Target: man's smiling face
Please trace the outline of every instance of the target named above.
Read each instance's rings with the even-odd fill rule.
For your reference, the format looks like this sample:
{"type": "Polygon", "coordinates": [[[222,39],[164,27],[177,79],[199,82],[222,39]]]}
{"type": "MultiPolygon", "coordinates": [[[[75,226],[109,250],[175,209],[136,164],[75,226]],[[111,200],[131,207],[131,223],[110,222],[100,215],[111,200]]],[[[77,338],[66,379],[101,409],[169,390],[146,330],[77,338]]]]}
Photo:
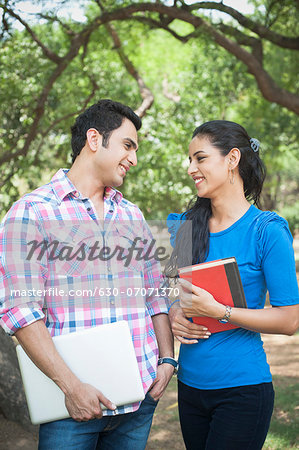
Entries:
{"type": "Polygon", "coordinates": [[[137,165],[137,154],[138,146],[137,131],[133,123],[129,119],[125,118],[120,127],[112,131],[106,147],[103,147],[102,142],[102,137],[99,133],[98,142],[98,147],[95,155],[94,162],[97,167],[97,172],[101,180],[105,186],[110,186],[117,187],[122,185],[124,178],[131,167],[137,165]]]}

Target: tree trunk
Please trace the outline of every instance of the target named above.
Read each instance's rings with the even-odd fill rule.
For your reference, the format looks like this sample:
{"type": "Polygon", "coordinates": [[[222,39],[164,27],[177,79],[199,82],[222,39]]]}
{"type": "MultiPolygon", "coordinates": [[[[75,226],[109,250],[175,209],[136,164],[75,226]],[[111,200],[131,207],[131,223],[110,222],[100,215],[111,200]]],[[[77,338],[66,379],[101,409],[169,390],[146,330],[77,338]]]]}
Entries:
{"type": "Polygon", "coordinates": [[[277,204],[275,196],[273,196],[269,190],[265,189],[264,189],[261,196],[261,209],[264,210],[268,211],[272,211],[276,209],[277,204]]]}
{"type": "Polygon", "coordinates": [[[1,368],[0,389],[0,411],[7,419],[17,422],[24,426],[27,430],[32,431],[36,429],[36,427],[32,425],[30,421],[21,377],[13,339],[6,335],[4,331],[0,327],[0,364],[1,368]]]}

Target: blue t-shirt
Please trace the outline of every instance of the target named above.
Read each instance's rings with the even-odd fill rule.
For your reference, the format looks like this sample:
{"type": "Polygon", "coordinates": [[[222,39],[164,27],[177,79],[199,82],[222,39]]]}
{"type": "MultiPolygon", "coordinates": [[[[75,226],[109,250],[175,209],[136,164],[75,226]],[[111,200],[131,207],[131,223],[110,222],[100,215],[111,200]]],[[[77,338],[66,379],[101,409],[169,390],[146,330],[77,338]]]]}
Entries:
{"type": "MultiPolygon", "coordinates": [[[[296,275],[292,237],[286,220],[282,218],[273,212],[262,211],[251,205],[247,212],[237,221],[227,229],[217,233],[210,233],[209,252],[206,261],[210,261],[235,256],[237,261],[248,307],[254,309],[260,309],[264,307],[267,289],[269,292],[271,306],[280,306],[293,305],[299,303],[298,287],[296,275]]],[[[270,382],[272,378],[260,334],[241,328],[230,330],[212,334],[208,339],[200,339],[197,344],[181,345],[179,360],[180,367],[178,375],[179,380],[187,385],[201,389],[216,389],[270,382]]],[[[170,214],[167,219],[172,245],[175,245],[175,236],[180,226],[185,219],[185,214],[170,214]]]]}

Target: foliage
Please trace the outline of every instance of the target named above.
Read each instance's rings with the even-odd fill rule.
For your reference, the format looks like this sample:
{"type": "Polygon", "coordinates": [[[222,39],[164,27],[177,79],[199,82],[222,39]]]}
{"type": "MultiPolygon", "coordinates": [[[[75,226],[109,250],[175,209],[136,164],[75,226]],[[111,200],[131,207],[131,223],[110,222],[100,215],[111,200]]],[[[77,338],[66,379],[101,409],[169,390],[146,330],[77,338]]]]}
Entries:
{"type": "Polygon", "coordinates": [[[293,235],[294,235],[296,230],[299,230],[299,201],[298,201],[292,205],[288,205],[283,208],[281,212],[283,216],[287,219],[290,229],[293,235]]]}
{"type": "MultiPolygon", "coordinates": [[[[186,173],[188,145],[193,129],[201,122],[217,118],[234,120],[245,126],[251,136],[259,138],[262,143],[262,152],[268,171],[263,207],[285,211],[295,228],[297,224],[290,215],[297,191],[298,176],[294,168],[298,162],[298,119],[294,113],[263,98],[254,78],[248,73],[246,65],[215,42],[203,32],[184,43],[170,35],[169,31],[151,28],[143,23],[129,19],[114,23],[125,52],[154,96],[154,103],[145,116],[140,136],[139,165],[131,171],[122,189],[125,195],[140,206],[148,218],[165,218],[170,211],[182,211],[192,197],[192,184],[186,173]]],[[[50,89],[36,132],[27,153],[4,162],[2,166],[2,181],[6,180],[1,193],[2,214],[21,195],[47,181],[60,166],[70,166],[70,128],[77,113],[100,98],[112,98],[136,108],[140,105],[140,90],[120,59],[109,32],[103,25],[94,29],[85,45],[81,46],[76,57],[72,59],[50,89]]],[[[20,31],[10,27],[10,34],[3,34],[0,57],[1,73],[0,110],[0,144],[3,154],[22,150],[35,116],[37,101],[56,67],[53,61],[45,57],[40,46],[34,41],[26,30],[20,31]]],[[[66,27],[78,33],[94,21],[100,12],[95,2],[84,1],[86,20],[80,24],[69,18],[64,20],[63,26],[54,20],[30,21],[31,28],[47,47],[61,57],[67,53],[72,41],[72,34],[65,31],[66,27]]],[[[298,83],[294,50],[283,49],[266,40],[264,44],[264,61],[274,80],[286,89],[296,91],[298,83]]],[[[296,24],[296,15],[290,13],[291,1],[279,6],[277,2],[258,0],[252,18],[266,24],[272,22],[269,28],[293,37],[296,24]]],[[[191,25],[175,19],[169,28],[184,37],[195,29],[191,25]]],[[[119,1],[104,4],[113,9],[143,2],[119,1]]],[[[162,21],[162,16],[155,13],[151,17],[162,21]]],[[[233,25],[234,21],[230,19],[224,23],[233,25]]],[[[150,17],[148,12],[142,17],[150,17]]]]}

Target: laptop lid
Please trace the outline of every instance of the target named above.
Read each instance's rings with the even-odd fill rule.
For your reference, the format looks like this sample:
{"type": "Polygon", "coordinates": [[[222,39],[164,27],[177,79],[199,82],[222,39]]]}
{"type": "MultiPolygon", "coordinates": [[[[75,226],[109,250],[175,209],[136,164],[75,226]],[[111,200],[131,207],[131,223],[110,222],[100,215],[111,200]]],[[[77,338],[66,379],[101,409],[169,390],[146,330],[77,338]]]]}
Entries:
{"type": "MultiPolygon", "coordinates": [[[[119,321],[90,328],[75,332],[53,337],[53,341],[57,350],[70,369],[82,382],[91,384],[99,390],[117,406],[134,403],[143,400],[145,396],[139,371],[133,344],[127,321],[119,321]]],[[[64,403],[64,395],[60,388],[37,367],[26,354],[20,344],[16,348],[30,416],[33,425],[70,417],[64,403]]]]}

